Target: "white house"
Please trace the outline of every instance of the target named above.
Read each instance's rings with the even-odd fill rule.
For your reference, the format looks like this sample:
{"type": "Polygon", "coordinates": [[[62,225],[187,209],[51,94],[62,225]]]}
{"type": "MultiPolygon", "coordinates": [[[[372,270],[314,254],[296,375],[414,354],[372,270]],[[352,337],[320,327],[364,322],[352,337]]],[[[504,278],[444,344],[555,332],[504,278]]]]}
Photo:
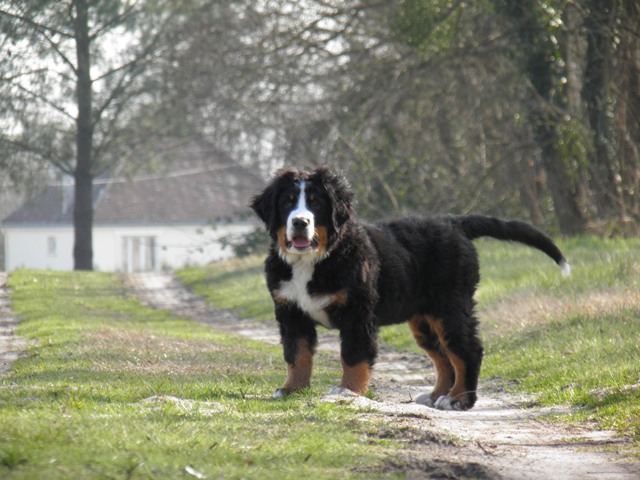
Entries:
{"type": "MultiPolygon", "coordinates": [[[[179,268],[186,265],[201,265],[231,256],[233,252],[219,241],[222,237],[243,235],[254,229],[256,224],[247,205],[252,195],[262,187],[262,180],[251,172],[229,161],[218,161],[189,167],[163,175],[141,177],[130,179],[109,179],[96,181],[94,185],[94,221],[93,238],[94,268],[99,271],[118,271],[129,272],[179,268]]],[[[73,185],[61,183],[51,186],[3,220],[0,226],[5,237],[5,259],[7,271],[21,268],[73,270],[73,185]]]]}

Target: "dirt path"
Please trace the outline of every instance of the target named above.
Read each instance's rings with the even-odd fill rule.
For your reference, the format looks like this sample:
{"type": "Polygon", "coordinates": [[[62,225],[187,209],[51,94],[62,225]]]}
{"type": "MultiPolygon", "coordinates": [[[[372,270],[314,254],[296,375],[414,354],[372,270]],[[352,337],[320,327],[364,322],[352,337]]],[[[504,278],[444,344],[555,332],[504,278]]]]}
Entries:
{"type": "MultiPolygon", "coordinates": [[[[411,398],[433,386],[433,370],[426,356],[381,351],[371,381],[378,401],[360,397],[326,396],[325,401],[346,402],[365,408],[372,413],[362,413],[364,418],[376,419],[383,418],[401,427],[401,438],[395,438],[407,447],[400,461],[392,461],[386,467],[389,474],[403,471],[411,478],[489,478],[526,479],[640,479],[640,465],[624,464],[616,455],[599,452],[604,446],[614,450],[624,442],[612,433],[540,422],[536,418],[551,410],[527,409],[527,399],[511,396],[488,385],[481,386],[478,403],[472,410],[464,412],[440,411],[411,403],[411,398]]],[[[165,309],[223,331],[239,334],[273,344],[280,343],[275,323],[258,323],[236,318],[232,312],[210,308],[203,299],[189,292],[169,274],[147,273],[128,276],[128,283],[143,302],[155,308],[165,309]]],[[[320,349],[334,352],[339,366],[337,336],[323,332],[320,336],[320,349]]],[[[381,436],[397,434],[392,432],[379,432],[381,436]]]]}

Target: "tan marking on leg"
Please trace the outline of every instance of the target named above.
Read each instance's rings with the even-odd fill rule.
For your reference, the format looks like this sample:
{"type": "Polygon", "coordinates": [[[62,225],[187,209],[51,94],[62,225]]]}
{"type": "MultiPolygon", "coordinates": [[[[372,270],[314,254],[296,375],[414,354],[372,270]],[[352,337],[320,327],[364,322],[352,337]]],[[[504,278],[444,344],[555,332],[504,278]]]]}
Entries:
{"type": "Polygon", "coordinates": [[[343,368],[343,375],[340,387],[348,389],[360,395],[364,395],[368,389],[368,384],[371,372],[371,368],[367,362],[362,362],[350,367],[343,360],[342,364],[343,368]]]}
{"type": "Polygon", "coordinates": [[[448,355],[455,372],[455,382],[449,394],[453,401],[454,400],[462,402],[467,407],[469,402],[468,403],[467,391],[465,383],[466,373],[466,364],[456,355],[449,351],[448,350],[448,355]]]}
{"type": "Polygon", "coordinates": [[[435,402],[440,396],[447,395],[453,386],[454,370],[448,358],[434,350],[426,350],[429,356],[433,362],[436,370],[436,382],[431,397],[435,402]]]}
{"type": "Polygon", "coordinates": [[[441,320],[430,317],[425,317],[431,329],[436,333],[452,367],[455,374],[455,380],[450,392],[449,395],[453,400],[461,402],[467,408],[469,401],[467,394],[467,389],[465,384],[466,372],[466,364],[461,358],[451,351],[448,345],[447,339],[444,335],[444,331],[441,320]]]}
{"type": "Polygon", "coordinates": [[[283,392],[288,393],[310,387],[310,381],[312,370],[313,356],[314,352],[309,346],[308,342],[301,338],[298,342],[298,352],[294,364],[287,364],[288,373],[284,384],[281,389],[283,392]]]}
{"type": "Polygon", "coordinates": [[[420,330],[419,325],[424,321],[422,317],[418,316],[413,316],[408,322],[411,331],[418,345],[422,347],[422,344],[424,337],[420,330]]]}
{"type": "Polygon", "coordinates": [[[454,370],[448,358],[436,350],[426,348],[424,335],[420,326],[426,324],[431,330],[431,326],[425,317],[415,316],[407,322],[418,345],[425,350],[431,359],[436,369],[436,382],[431,397],[434,401],[441,396],[448,394],[454,383],[454,370]]]}
{"type": "Polygon", "coordinates": [[[446,338],[444,334],[443,326],[441,321],[430,316],[424,317],[430,328],[438,337],[442,346],[446,348],[448,343],[446,338]]]}

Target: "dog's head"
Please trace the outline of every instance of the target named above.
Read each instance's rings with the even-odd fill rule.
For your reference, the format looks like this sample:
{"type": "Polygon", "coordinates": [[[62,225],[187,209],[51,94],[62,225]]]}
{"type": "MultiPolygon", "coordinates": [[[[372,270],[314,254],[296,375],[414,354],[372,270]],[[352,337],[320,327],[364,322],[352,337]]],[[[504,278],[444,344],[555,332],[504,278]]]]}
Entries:
{"type": "Polygon", "coordinates": [[[251,207],[265,224],[273,241],[277,243],[280,255],[287,261],[294,261],[301,256],[310,255],[321,256],[329,252],[339,239],[344,227],[354,214],[352,201],[353,195],[344,179],[331,173],[328,169],[323,167],[311,172],[307,172],[290,169],[280,170],[265,190],[253,198],[251,207]]]}

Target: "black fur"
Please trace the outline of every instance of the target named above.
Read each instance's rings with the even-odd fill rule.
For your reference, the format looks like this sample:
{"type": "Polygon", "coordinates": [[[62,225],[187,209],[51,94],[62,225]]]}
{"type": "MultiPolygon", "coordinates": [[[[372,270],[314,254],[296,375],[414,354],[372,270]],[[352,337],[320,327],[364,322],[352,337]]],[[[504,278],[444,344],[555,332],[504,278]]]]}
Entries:
{"type": "MultiPolygon", "coordinates": [[[[302,300],[279,298],[280,292],[293,278],[296,262],[312,262],[312,275],[305,287],[310,299],[341,292],[344,296],[323,308],[332,326],[340,331],[342,359],[346,369],[363,364],[373,365],[376,355],[376,334],[379,327],[414,320],[416,340],[428,352],[448,359],[448,366],[437,373],[442,376],[452,376],[452,364],[463,377],[451,390],[464,388],[464,393],[440,408],[471,408],[476,400],[476,391],[483,351],[477,332],[478,322],[474,314],[474,293],[480,278],[478,257],[471,240],[483,236],[521,242],[543,251],[559,264],[566,263],[562,253],[546,235],[528,224],[516,221],[509,222],[482,216],[447,216],[432,218],[408,217],[371,224],[359,222],[355,219],[352,193],[343,179],[323,168],[311,173],[291,170],[280,171],[265,190],[254,198],[251,206],[266,225],[273,240],[265,266],[267,284],[275,302],[275,313],[280,329],[286,362],[295,370],[301,338],[314,350],[317,343],[316,324],[311,311],[305,311],[302,300]],[[312,210],[318,227],[327,228],[328,240],[324,251],[308,256],[286,255],[277,241],[278,230],[284,226],[292,206],[283,197],[292,195],[301,179],[321,199],[312,210]]],[[[448,390],[455,379],[441,378],[448,390]]],[[[295,391],[299,384],[284,388],[295,391]]]]}

